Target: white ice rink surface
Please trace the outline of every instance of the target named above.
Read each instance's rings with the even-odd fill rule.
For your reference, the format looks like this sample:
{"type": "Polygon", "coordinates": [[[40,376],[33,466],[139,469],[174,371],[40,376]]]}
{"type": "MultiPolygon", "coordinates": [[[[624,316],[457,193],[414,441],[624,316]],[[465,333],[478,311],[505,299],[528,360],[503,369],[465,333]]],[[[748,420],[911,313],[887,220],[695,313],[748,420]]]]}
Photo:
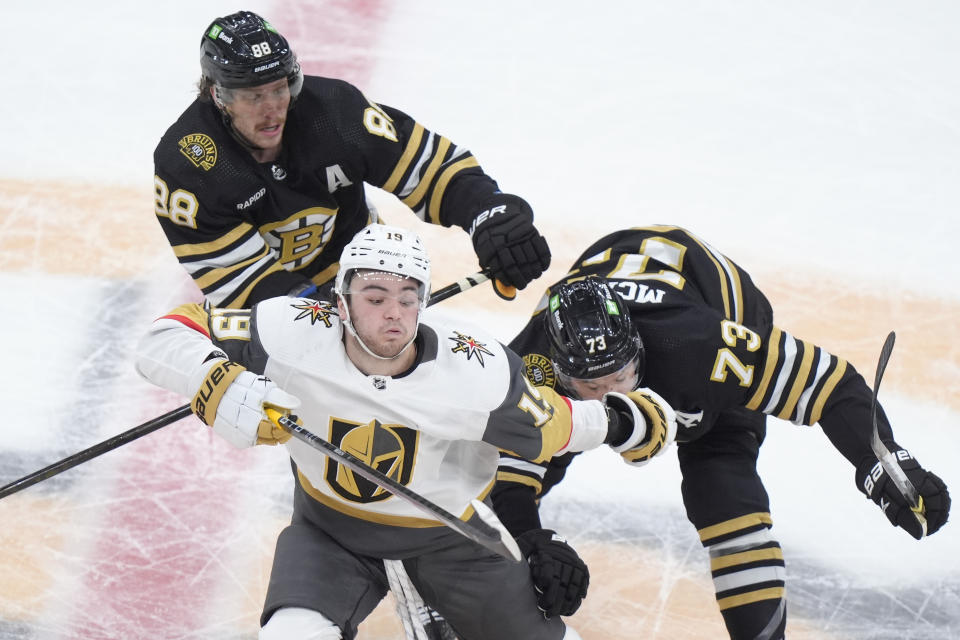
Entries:
{"type": "MultiPolygon", "coordinates": [[[[151,212],[152,151],[158,139],[193,97],[199,36],[213,18],[245,7],[263,13],[291,40],[309,72],[343,77],[473,151],[502,187],[529,199],[556,256],[548,276],[559,276],[585,245],[613,229],[663,222],[689,228],[745,267],[773,301],[780,326],[848,358],[870,382],[884,335],[895,328],[899,339],[880,394],[899,442],[955,489],[960,486],[960,264],[955,245],[960,231],[960,6],[952,2],[628,2],[378,1],[195,3],[173,0],[157,11],[131,4],[40,0],[6,7],[0,58],[6,62],[0,111],[0,407],[0,486],[184,403],[149,386],[132,372],[132,346],[152,318],[197,295],[166,245],[151,212]]],[[[120,638],[254,638],[274,540],[289,514],[289,474],[282,450],[233,451],[190,418],[0,502],[0,639],[120,638]]],[[[791,638],[960,639],[960,531],[956,522],[919,544],[895,528],[854,487],[852,470],[819,432],[771,419],[759,462],[787,563],[791,638]]],[[[585,638],[722,638],[704,553],[683,513],[675,458],[633,470],[600,450],[583,456],[544,506],[544,520],[566,533],[594,567],[590,598],[572,622],[585,638]]],[[[482,290],[464,294],[437,308],[511,339],[537,300],[533,289],[508,305],[482,290]]],[[[389,221],[422,230],[434,252],[438,287],[476,268],[463,233],[424,228],[383,193],[372,193],[389,221]]],[[[397,637],[388,610],[360,632],[361,640],[397,637]]]]}

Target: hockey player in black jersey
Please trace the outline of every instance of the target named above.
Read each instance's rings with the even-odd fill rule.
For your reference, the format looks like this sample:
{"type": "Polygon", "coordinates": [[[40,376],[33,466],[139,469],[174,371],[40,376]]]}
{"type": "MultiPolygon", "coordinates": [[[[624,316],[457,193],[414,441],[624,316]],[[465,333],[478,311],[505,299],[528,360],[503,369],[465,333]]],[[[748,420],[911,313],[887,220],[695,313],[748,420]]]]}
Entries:
{"type": "MultiPolygon", "coordinates": [[[[598,240],[582,253],[563,280],[549,288],[530,321],[509,346],[525,359],[527,377],[535,384],[553,388],[572,397],[600,399],[608,392],[647,387],[664,398],[676,412],[677,433],[653,432],[638,449],[621,453],[629,464],[640,465],[667,451],[675,438],[683,481],[681,491],[688,517],[709,553],[717,601],[731,639],[782,639],[786,621],[784,562],[779,543],[772,535],[769,499],[755,467],[768,414],[806,426],[818,423],[831,443],[854,466],[856,487],[881,507],[889,521],[919,540],[924,534],[920,520],[883,470],[872,450],[871,391],[859,373],[846,361],[775,326],[769,301],[740,266],[681,227],[658,226],[617,231],[598,240]]],[[[542,528],[535,502],[562,479],[572,454],[535,466],[503,454],[493,497],[496,511],[528,555],[538,589],[553,599],[540,605],[569,616],[585,594],[586,568],[570,547],[542,528]]],[[[879,434],[921,497],[928,536],[946,523],[951,501],[945,484],[894,441],[888,418],[878,406],[879,434]]]]}
{"type": "Polygon", "coordinates": [[[459,226],[470,233],[481,266],[506,285],[522,288],[549,267],[550,253],[545,240],[534,226],[532,208],[520,197],[500,192],[497,183],[484,172],[470,151],[427,129],[402,111],[370,101],[355,87],[341,80],[303,75],[291,46],[267,21],[253,13],[244,11],[213,20],[202,36],[200,51],[202,75],[197,98],[163,136],[155,150],[155,211],[175,255],[213,305],[226,308],[246,308],[266,298],[287,293],[307,295],[336,276],[338,254],[357,231],[377,218],[364,196],[364,182],[393,193],[424,221],[445,226],[459,226]]]}

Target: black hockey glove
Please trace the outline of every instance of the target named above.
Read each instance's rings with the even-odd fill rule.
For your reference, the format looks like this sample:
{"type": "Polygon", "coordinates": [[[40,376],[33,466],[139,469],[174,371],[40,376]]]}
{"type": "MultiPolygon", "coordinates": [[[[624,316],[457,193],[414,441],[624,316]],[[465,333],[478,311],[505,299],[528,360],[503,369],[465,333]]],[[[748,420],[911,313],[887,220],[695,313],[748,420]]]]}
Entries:
{"type": "MultiPolygon", "coordinates": [[[[922,538],[922,528],[908,503],[876,458],[871,456],[863,459],[857,468],[855,477],[858,489],[879,505],[893,526],[901,527],[916,539],[922,538]]],[[[884,442],[917,491],[923,503],[924,513],[927,523],[927,535],[933,534],[945,524],[948,518],[951,501],[946,485],[938,476],[923,469],[909,453],[894,442],[884,442]]]]}
{"type": "Polygon", "coordinates": [[[493,278],[521,290],[533,280],[537,278],[549,267],[551,255],[545,239],[533,225],[533,213],[528,203],[516,195],[496,193],[487,199],[469,229],[473,244],[481,269],[488,270],[493,278]]]}
{"type": "Polygon", "coordinates": [[[528,561],[537,595],[538,608],[549,618],[559,615],[568,616],[576,612],[587,593],[589,582],[589,569],[573,548],[568,545],[564,539],[551,530],[545,529],[534,529],[521,534],[516,540],[523,555],[528,561]]]}

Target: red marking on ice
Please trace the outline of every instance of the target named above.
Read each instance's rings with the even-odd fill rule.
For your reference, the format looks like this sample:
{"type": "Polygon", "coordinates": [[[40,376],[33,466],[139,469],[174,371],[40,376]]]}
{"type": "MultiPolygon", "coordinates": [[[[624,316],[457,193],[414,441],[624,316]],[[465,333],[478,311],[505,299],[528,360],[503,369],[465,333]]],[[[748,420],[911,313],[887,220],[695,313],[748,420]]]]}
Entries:
{"type": "MultiPolygon", "coordinates": [[[[191,637],[205,628],[214,635],[233,635],[229,620],[217,620],[217,594],[234,599],[245,595],[236,583],[244,577],[228,575],[231,555],[258,552],[238,544],[248,538],[230,539],[242,530],[244,495],[258,488],[240,480],[257,465],[251,451],[236,451],[192,417],[123,447],[113,468],[118,477],[110,493],[90,500],[104,511],[94,515],[99,527],[95,544],[86,558],[66,638],[148,638],[191,637]]],[[[341,78],[362,87],[369,80],[375,61],[369,51],[388,12],[386,0],[334,0],[322,3],[302,1],[278,2],[265,16],[290,40],[306,73],[341,78]]],[[[141,403],[144,421],[169,409],[169,394],[158,392],[151,397],[130,399],[141,403]]],[[[257,610],[262,601],[250,605],[257,610]]]]}
{"type": "Polygon", "coordinates": [[[270,19],[291,43],[301,63],[304,73],[342,79],[358,86],[362,90],[369,81],[376,62],[371,52],[371,45],[378,37],[381,25],[386,22],[390,9],[387,0],[331,0],[323,3],[295,2],[286,4],[274,12],[278,15],[270,19]]]}

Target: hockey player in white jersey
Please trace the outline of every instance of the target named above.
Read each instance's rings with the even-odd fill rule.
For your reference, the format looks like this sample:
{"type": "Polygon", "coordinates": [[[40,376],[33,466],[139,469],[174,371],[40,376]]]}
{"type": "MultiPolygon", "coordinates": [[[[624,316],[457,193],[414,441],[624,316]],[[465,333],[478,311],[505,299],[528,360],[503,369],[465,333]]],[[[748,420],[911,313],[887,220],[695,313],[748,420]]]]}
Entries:
{"type": "Polygon", "coordinates": [[[289,297],[268,299],[247,310],[226,310],[186,304],[157,320],[139,346],[137,370],[153,383],[191,398],[194,413],[235,446],[286,443],[296,480],[292,522],[280,534],[262,616],[260,638],[353,638],[361,621],[375,608],[388,589],[382,559],[400,559],[424,601],[446,618],[462,640],[556,639],[580,637],[558,617],[546,618],[540,612],[527,566],[493,554],[291,436],[266,418],[265,406],[297,415],[309,429],[467,522],[476,516],[470,500],[486,500],[494,482],[500,448],[536,462],[607,443],[618,448],[640,446],[639,438],[675,428],[671,407],[644,391],[610,395],[603,401],[576,401],[526,382],[522,360],[491,337],[436,321],[426,309],[430,279],[429,259],[413,231],[374,224],[358,233],[344,250],[336,282],[337,304],[289,297]]]}

